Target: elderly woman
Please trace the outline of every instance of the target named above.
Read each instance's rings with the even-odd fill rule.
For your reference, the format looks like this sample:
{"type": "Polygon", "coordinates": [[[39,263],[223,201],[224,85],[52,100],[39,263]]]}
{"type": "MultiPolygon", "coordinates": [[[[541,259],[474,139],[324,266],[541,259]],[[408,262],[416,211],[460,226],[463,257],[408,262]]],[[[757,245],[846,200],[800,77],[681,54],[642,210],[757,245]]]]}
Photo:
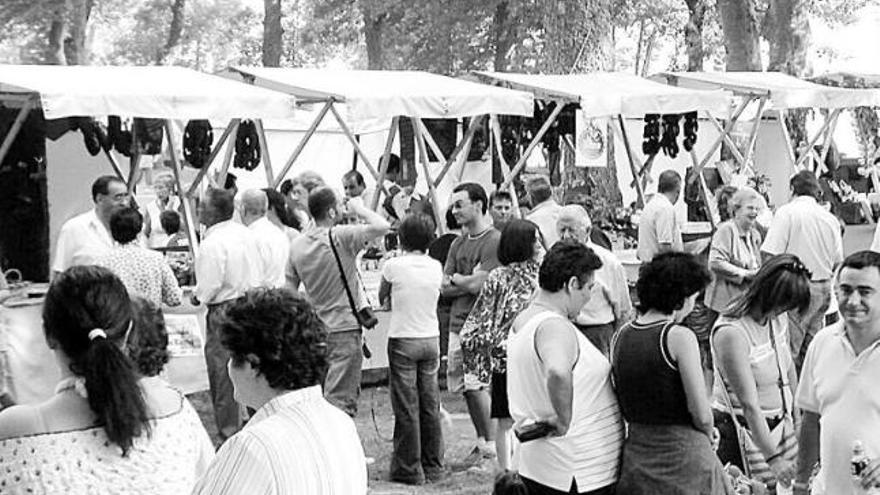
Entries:
{"type": "Polygon", "coordinates": [[[324,399],[321,385],[327,369],[327,331],[312,307],[306,300],[286,289],[254,289],[230,304],[224,313],[220,328],[223,344],[231,355],[228,368],[236,402],[256,410],[244,428],[225,442],[205,474],[192,493],[210,495],[264,494],[361,495],[367,492],[366,461],[354,422],[350,417],[324,399]]]}
{"type": "Polygon", "coordinates": [[[51,285],[45,299],[43,321],[46,340],[55,353],[62,376],[54,396],[41,404],[9,407],[0,414],[0,491],[5,494],[46,493],[92,493],[171,494],[189,493],[213,456],[213,446],[197,414],[182,394],[161,381],[142,379],[122,350],[132,327],[132,308],[127,291],[121,281],[107,269],[94,266],[75,266],[60,274],[51,285]]]}
{"type": "Polygon", "coordinates": [[[718,456],[723,461],[749,468],[750,476],[763,482],[773,491],[778,481],[788,486],[791,480],[797,448],[792,419],[792,399],[796,386],[796,373],[789,347],[786,312],[794,310],[804,312],[810,303],[809,273],[796,256],[785,254],[773,257],[762,266],[751,285],[715,323],[712,339],[715,362],[715,377],[713,391],[713,406],[717,425],[721,434],[718,456]]]}
{"type": "Polygon", "coordinates": [[[760,247],[763,239],[756,226],[756,220],[761,210],[761,197],[755,190],[748,187],[741,187],[731,196],[728,203],[732,217],[719,225],[712,239],[709,256],[709,269],[715,277],[707,289],[704,301],[706,305],[713,313],[713,320],[726,309],[729,303],[743,293],[757,272],[761,262],[760,247]]]}
{"type": "Polygon", "coordinates": [[[146,205],[144,213],[144,234],[148,241],[148,247],[153,248],[162,247],[166,247],[170,235],[164,229],[161,223],[160,216],[163,211],[176,211],[180,206],[179,198],[173,196],[175,183],[171,175],[166,173],[156,177],[153,182],[153,189],[156,196],[156,199],[146,205]]]}
{"type": "Polygon", "coordinates": [[[162,254],[142,247],[137,243],[137,235],[141,231],[143,219],[139,211],[134,208],[124,208],[114,212],[110,220],[110,232],[117,246],[107,254],[98,259],[96,264],[107,267],[119,277],[131,294],[142,296],[157,305],[164,303],[169,306],[181,305],[182,299],[182,291],[172,270],[162,254]]]}
{"type": "Polygon", "coordinates": [[[693,255],[677,252],[659,254],[641,268],[637,286],[639,317],[619,330],[612,343],[612,372],[620,407],[628,424],[628,436],[624,444],[617,493],[632,495],[667,494],[671,495],[700,494],[713,495],[730,493],[731,489],[723,474],[722,466],[712,450],[713,417],[701,368],[699,347],[694,332],[679,324],[693,308],[698,295],[711,278],[706,268],[693,255]]]}
{"type": "Polygon", "coordinates": [[[498,258],[502,266],[491,271],[483,285],[476,302],[461,330],[461,342],[466,372],[478,376],[481,383],[491,383],[491,404],[490,417],[497,419],[496,440],[495,445],[499,466],[503,471],[510,468],[510,445],[508,436],[513,425],[508,405],[506,361],[506,341],[513,321],[528,305],[538,285],[538,272],[545,253],[542,235],[537,225],[529,220],[515,219],[506,224],[499,241],[498,258]]]}

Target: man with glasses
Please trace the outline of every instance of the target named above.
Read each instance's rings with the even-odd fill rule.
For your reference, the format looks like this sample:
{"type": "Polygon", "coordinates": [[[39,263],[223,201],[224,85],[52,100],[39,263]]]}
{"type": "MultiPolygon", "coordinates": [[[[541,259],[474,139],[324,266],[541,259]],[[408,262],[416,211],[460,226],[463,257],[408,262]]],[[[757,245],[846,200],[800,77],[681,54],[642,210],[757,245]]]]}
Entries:
{"type": "Polygon", "coordinates": [[[92,198],[95,204],[94,208],[67,221],[62,227],[56,245],[56,252],[52,267],[53,276],[64,271],[72,266],[94,264],[96,260],[111,250],[114,244],[110,231],[110,218],[114,212],[130,205],[130,194],[124,181],[114,176],[101,176],[92,184],[92,198]]]}

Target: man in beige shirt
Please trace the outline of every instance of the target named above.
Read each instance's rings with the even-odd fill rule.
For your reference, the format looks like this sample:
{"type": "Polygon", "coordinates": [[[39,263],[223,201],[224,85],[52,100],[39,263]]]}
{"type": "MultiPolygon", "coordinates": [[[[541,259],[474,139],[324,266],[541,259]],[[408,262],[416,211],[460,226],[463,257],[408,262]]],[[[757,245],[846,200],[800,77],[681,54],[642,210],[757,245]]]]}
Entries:
{"type": "Polygon", "coordinates": [[[644,208],[638,227],[638,244],[637,255],[639,260],[643,262],[649,262],[658,254],[668,251],[683,251],[683,243],[679,224],[676,218],[674,206],[680,196],[682,185],[682,178],[678,173],[672,170],[667,170],[660,174],[658,181],[658,191],[644,208]]]}

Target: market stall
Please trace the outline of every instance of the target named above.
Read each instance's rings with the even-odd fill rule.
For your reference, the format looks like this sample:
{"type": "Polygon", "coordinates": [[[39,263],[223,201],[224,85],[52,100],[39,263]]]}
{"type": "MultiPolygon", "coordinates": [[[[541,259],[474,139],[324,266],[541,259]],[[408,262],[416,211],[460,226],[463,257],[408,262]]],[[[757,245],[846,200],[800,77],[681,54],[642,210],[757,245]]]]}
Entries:
{"type": "MultiPolygon", "coordinates": [[[[376,71],[235,67],[228,70],[227,75],[255,85],[292,94],[302,104],[312,104],[320,108],[309,130],[295,148],[275,178],[275,185],[279,184],[292,168],[313,134],[328,113],[332,115],[351,143],[357,155],[358,163],[362,163],[376,184],[376,189],[383,191],[388,161],[396,137],[399,119],[408,117],[413,125],[417,155],[423,177],[441,229],[445,222],[440,216],[443,211],[438,207],[437,188],[457,161],[468,154],[476,131],[486,115],[531,115],[533,104],[532,94],[502,89],[419,71],[376,71]],[[468,126],[452,152],[445,156],[422,119],[454,119],[472,117],[468,126]],[[357,138],[358,131],[377,121],[391,121],[384,151],[377,167],[362,149],[357,138]],[[429,163],[428,148],[442,165],[433,174],[429,163]]],[[[379,205],[380,194],[373,194],[372,205],[374,209],[379,205]]]]}
{"type": "MultiPolygon", "coordinates": [[[[823,172],[825,159],[841,112],[848,108],[880,105],[880,90],[870,89],[847,89],[820,85],[777,72],[733,72],[713,73],[691,72],[667,72],[653,77],[676,87],[694,89],[722,89],[730,92],[739,100],[736,109],[724,126],[718,119],[711,119],[712,124],[721,134],[712,147],[717,149],[725,142],[742,173],[753,174],[757,171],[767,172],[773,188],[770,199],[779,205],[787,196],[787,179],[792,173],[805,168],[813,169],[819,175],[823,172]],[[786,114],[793,109],[818,108],[823,118],[822,126],[804,143],[793,143],[785,123],[786,114]],[[760,163],[758,142],[769,134],[762,127],[762,122],[771,118],[782,141],[782,158],[788,166],[779,168],[778,156],[773,159],[774,163],[760,163]],[[738,143],[732,135],[739,119],[745,115],[754,115],[747,140],[738,143]],[[821,156],[814,157],[812,150],[821,141],[821,156]],[[795,145],[802,152],[795,157],[795,145]]],[[[706,165],[708,158],[700,162],[701,167],[706,165]]]]}
{"type": "MultiPolygon", "coordinates": [[[[637,206],[644,205],[646,187],[657,152],[639,155],[625,123],[627,117],[641,118],[648,114],[665,115],[699,111],[714,115],[728,115],[730,98],[726,92],[718,90],[711,91],[676,88],[625,73],[601,73],[558,75],[538,75],[511,73],[475,72],[476,76],[485,83],[531,92],[544,110],[546,117],[521,154],[506,179],[504,185],[509,185],[525,167],[530,156],[566,106],[575,106],[582,119],[612,119],[612,131],[623,146],[633,179],[632,185],[635,189],[637,206]]],[[[575,145],[569,136],[564,136],[563,142],[574,152],[575,145]]],[[[500,134],[498,123],[492,122],[495,132],[500,134]]],[[[695,147],[688,152],[695,157],[695,147]]]]}
{"type": "MultiPolygon", "coordinates": [[[[249,86],[222,78],[175,67],[7,66],[0,66],[0,105],[17,113],[3,136],[0,146],[0,165],[18,139],[23,139],[22,131],[31,114],[39,115],[40,137],[49,135],[45,128],[60,128],[58,143],[46,140],[45,155],[39,158],[36,173],[45,174],[50,224],[45,229],[51,248],[62,223],[87,208],[70,208],[66,200],[72,196],[88,198],[88,186],[99,175],[111,170],[129,185],[130,190],[135,186],[141,153],[135,136],[127,168],[122,164],[121,155],[101,145],[86,154],[82,141],[69,131],[78,128],[86,135],[85,125],[73,126],[69,120],[116,116],[156,120],[160,136],[164,133],[171,149],[170,159],[192,250],[197,244],[192,196],[224,142],[234,133],[241,119],[254,119],[258,124],[262,118],[291,119],[295,111],[295,98],[289,95],[249,86]],[[216,119],[230,122],[221,138],[187,190],[182,187],[183,167],[171,136],[173,120],[216,119]]],[[[41,296],[45,286],[22,286],[17,296],[6,299],[0,308],[0,395],[16,402],[35,402],[49,395],[57,379],[56,365],[44,341],[41,320],[41,296]]],[[[204,324],[204,307],[187,307],[167,311],[169,331],[175,354],[168,368],[171,374],[182,373],[183,387],[189,391],[208,385],[198,376],[205,363],[200,355],[204,324]]],[[[271,181],[271,166],[266,165],[267,175],[271,181]]]]}

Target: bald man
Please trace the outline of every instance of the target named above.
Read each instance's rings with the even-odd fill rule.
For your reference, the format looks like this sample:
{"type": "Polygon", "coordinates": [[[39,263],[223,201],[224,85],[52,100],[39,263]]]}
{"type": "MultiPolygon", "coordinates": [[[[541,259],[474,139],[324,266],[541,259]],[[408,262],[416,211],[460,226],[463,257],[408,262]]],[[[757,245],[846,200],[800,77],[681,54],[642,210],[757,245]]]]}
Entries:
{"type": "Polygon", "coordinates": [[[241,213],[242,223],[251,230],[258,249],[254,255],[259,256],[261,269],[261,286],[271,288],[284,287],[286,283],[285,271],[290,249],[289,239],[285,233],[267,218],[268,198],[263,190],[255,189],[250,189],[243,192],[241,198],[241,213]]]}
{"type": "Polygon", "coordinates": [[[577,316],[574,322],[581,332],[605,355],[609,355],[611,338],[616,328],[629,320],[632,315],[632,306],[625,272],[621,263],[612,252],[593,243],[590,239],[592,223],[587,211],[580,205],[567,205],[560,209],[556,224],[557,232],[560,240],[573,240],[583,243],[595,252],[602,261],[602,267],[595,272],[595,280],[590,299],[577,316]]]}

